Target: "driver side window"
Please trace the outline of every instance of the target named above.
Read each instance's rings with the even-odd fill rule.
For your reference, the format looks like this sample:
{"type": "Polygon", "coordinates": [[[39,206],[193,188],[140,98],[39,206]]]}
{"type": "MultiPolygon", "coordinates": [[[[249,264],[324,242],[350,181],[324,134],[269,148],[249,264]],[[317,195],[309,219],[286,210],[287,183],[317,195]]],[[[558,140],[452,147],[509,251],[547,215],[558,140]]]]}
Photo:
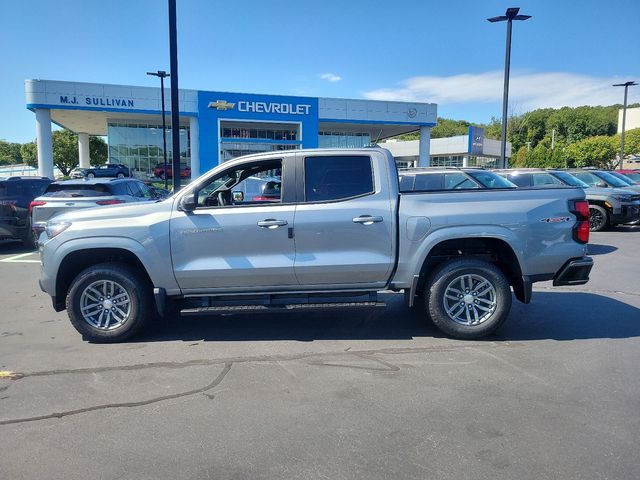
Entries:
{"type": "Polygon", "coordinates": [[[259,205],[281,203],[282,175],[282,160],[274,160],[266,163],[262,162],[258,164],[245,164],[232,169],[225,170],[212,178],[196,192],[197,200],[197,208],[233,206],[244,205],[259,205]]]}

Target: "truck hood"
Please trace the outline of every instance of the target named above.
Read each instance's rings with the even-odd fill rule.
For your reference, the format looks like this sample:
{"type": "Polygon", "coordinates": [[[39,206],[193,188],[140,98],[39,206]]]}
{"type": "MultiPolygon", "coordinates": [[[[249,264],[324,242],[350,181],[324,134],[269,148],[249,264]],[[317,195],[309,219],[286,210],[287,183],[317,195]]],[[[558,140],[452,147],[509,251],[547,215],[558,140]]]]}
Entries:
{"type": "Polygon", "coordinates": [[[67,221],[72,223],[78,221],[100,221],[121,218],[123,219],[128,218],[138,217],[162,211],[166,209],[170,209],[173,203],[173,198],[160,201],[138,202],[77,210],[54,217],[55,221],[67,221]]]}

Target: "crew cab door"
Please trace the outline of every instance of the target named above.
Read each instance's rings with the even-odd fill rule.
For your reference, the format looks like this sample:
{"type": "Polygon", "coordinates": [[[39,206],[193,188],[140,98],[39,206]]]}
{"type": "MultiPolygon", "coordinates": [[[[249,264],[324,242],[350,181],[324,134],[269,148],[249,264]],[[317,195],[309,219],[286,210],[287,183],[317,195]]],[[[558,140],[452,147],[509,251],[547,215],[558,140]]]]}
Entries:
{"type": "Polygon", "coordinates": [[[178,205],[174,209],[170,225],[171,253],[176,280],[185,293],[202,293],[227,289],[235,291],[277,286],[298,285],[294,273],[294,242],[288,233],[294,222],[295,203],[287,199],[295,193],[293,188],[289,189],[281,183],[294,174],[293,157],[284,162],[280,159],[264,161],[232,167],[199,182],[194,191],[197,201],[194,211],[182,211],[178,205]],[[250,180],[253,188],[246,188],[250,180]]]}
{"type": "Polygon", "coordinates": [[[386,283],[394,262],[393,215],[396,199],[390,199],[389,174],[383,161],[373,157],[380,154],[374,152],[370,155],[302,154],[298,155],[298,206],[296,211],[294,232],[296,249],[295,274],[302,287],[337,285],[343,288],[347,285],[365,288],[383,287],[386,283]]]}

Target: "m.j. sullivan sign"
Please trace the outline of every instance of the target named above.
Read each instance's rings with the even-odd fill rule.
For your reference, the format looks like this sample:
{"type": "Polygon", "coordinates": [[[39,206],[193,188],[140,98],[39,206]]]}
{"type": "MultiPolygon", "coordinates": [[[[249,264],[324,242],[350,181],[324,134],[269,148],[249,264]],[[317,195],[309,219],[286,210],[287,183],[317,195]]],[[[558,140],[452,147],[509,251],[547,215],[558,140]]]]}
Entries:
{"type": "Polygon", "coordinates": [[[83,105],[90,106],[113,107],[126,107],[130,108],[135,107],[134,100],[130,99],[118,98],[90,97],[81,97],[64,95],[60,95],[60,103],[68,105],[83,105]]]}

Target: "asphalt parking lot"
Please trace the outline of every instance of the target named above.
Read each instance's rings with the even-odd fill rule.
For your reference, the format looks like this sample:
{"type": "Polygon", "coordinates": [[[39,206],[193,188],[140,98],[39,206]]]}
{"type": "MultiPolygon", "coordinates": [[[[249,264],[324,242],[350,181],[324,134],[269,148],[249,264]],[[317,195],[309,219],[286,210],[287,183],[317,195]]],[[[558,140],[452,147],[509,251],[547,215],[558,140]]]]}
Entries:
{"type": "Polygon", "coordinates": [[[54,313],[48,297],[37,289],[38,257],[11,244],[0,244],[0,369],[7,378],[0,378],[0,479],[287,479],[292,478],[363,479],[393,478],[412,479],[627,479],[640,478],[640,227],[627,227],[592,235],[590,249],[596,263],[587,286],[557,289],[538,283],[530,306],[515,302],[508,322],[490,340],[469,342],[446,339],[418,313],[406,310],[401,295],[387,295],[388,309],[358,312],[188,318],[162,324],[127,344],[103,345],[84,343],[68,322],[66,312],[54,313]]]}

